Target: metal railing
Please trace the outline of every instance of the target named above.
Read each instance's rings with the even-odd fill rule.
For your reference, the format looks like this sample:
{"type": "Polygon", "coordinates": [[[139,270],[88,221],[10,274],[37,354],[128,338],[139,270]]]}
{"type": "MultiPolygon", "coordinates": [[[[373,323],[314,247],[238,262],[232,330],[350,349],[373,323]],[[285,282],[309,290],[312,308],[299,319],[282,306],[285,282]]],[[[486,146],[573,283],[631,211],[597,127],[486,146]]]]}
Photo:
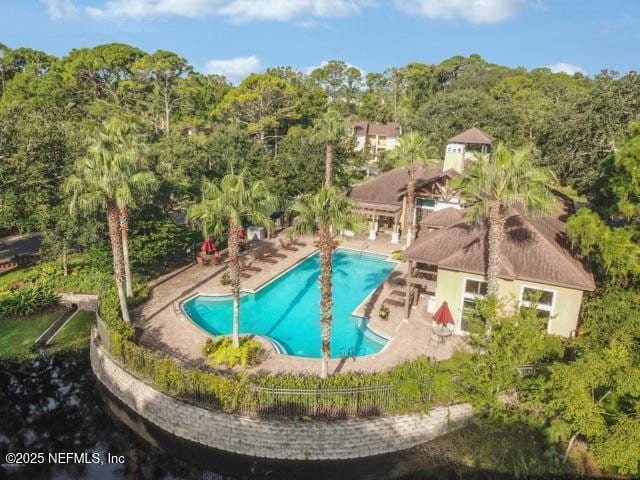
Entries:
{"type": "Polygon", "coordinates": [[[244,381],[237,377],[218,372],[174,368],[169,376],[165,373],[171,360],[137,346],[125,352],[113,353],[108,328],[98,316],[97,321],[97,330],[99,341],[122,368],[150,383],[157,389],[177,398],[195,403],[204,408],[257,417],[349,418],[379,416],[399,411],[415,411],[429,408],[432,397],[432,378],[403,382],[338,388],[275,388],[257,385],[249,380],[244,381]]]}

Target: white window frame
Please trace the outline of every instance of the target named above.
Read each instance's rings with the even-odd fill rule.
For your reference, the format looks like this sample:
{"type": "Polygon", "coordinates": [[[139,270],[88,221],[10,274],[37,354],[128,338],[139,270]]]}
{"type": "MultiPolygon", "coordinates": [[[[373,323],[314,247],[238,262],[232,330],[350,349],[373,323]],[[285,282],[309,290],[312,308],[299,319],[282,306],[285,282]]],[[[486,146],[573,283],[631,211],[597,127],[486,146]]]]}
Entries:
{"type": "Polygon", "coordinates": [[[551,330],[553,319],[556,314],[557,290],[526,284],[522,284],[520,288],[519,303],[519,308],[524,307],[531,307],[531,302],[523,298],[525,289],[536,290],[553,294],[551,305],[537,304],[537,310],[543,310],[549,313],[549,316],[547,324],[547,333],[551,333],[551,330]]]}
{"type": "Polygon", "coordinates": [[[483,294],[473,294],[466,292],[466,285],[467,281],[474,281],[483,283],[487,284],[487,281],[472,277],[468,277],[464,276],[462,284],[462,292],[460,304],[460,314],[458,324],[456,328],[458,331],[458,333],[465,334],[469,333],[462,329],[462,322],[464,314],[464,303],[465,299],[474,300],[486,298],[483,294]]]}

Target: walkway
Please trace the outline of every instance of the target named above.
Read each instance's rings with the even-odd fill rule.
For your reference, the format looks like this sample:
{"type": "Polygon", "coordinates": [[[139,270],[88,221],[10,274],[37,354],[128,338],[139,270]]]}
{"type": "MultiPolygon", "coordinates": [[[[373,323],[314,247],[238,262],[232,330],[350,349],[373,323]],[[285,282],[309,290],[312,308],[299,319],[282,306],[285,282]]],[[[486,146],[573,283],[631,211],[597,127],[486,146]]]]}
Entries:
{"type": "Polygon", "coordinates": [[[37,232],[36,234],[25,236],[20,236],[18,235],[0,238],[0,259],[14,257],[17,255],[28,255],[38,253],[42,242],[42,236],[37,232]]]}

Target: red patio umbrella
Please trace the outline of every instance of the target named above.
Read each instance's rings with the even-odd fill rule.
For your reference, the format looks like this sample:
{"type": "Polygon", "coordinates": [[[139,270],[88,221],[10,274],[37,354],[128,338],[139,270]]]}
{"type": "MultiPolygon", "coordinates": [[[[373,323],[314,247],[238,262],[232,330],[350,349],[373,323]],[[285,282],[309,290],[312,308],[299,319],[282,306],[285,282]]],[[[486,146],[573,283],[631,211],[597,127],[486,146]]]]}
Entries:
{"type": "Polygon", "coordinates": [[[202,245],[202,251],[206,253],[207,254],[216,251],[216,247],[214,243],[212,242],[211,238],[208,238],[202,245]]]}
{"type": "Polygon", "coordinates": [[[445,327],[449,324],[453,324],[455,323],[452,315],[448,306],[448,302],[444,301],[438,310],[434,313],[433,320],[437,323],[435,324],[441,325],[445,327]]]}

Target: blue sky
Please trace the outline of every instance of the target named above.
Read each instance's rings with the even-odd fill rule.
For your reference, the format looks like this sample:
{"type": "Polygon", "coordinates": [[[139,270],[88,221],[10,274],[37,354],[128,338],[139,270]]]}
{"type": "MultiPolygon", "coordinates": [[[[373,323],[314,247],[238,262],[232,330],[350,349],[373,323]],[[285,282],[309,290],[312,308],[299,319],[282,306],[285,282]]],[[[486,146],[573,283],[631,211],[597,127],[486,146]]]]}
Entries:
{"type": "Polygon", "coordinates": [[[271,66],[289,65],[304,71],[329,59],[341,59],[366,71],[379,71],[413,61],[436,63],[453,55],[477,53],[490,62],[530,68],[548,66],[570,71],[581,69],[591,76],[604,68],[625,72],[638,69],[640,57],[640,0],[247,0],[1,0],[0,5],[0,41],[11,47],[26,46],[62,56],[72,48],[89,47],[108,42],[124,42],[152,52],[158,49],[171,50],[183,56],[200,71],[225,74],[235,81],[252,71],[261,71],[271,66]]]}

